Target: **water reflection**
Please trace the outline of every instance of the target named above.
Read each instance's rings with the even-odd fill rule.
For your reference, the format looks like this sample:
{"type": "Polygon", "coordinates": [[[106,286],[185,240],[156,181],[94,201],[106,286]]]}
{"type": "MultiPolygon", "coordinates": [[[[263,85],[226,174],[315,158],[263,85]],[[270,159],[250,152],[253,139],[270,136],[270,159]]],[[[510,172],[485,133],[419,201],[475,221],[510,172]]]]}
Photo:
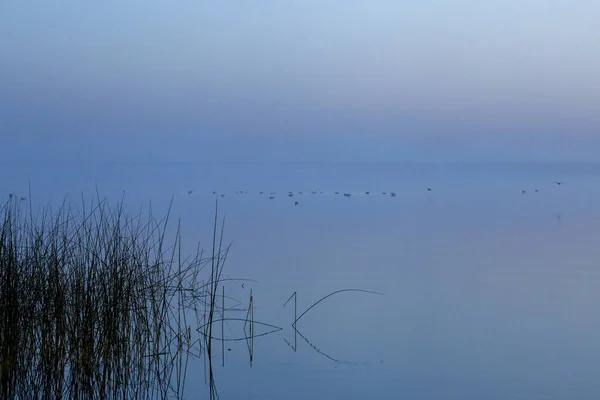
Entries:
{"type": "MultiPolygon", "coordinates": [[[[253,296],[251,289],[247,308],[239,308],[240,303],[236,301],[236,305],[232,307],[225,307],[225,300],[231,298],[225,296],[225,287],[223,284],[220,299],[215,298],[215,304],[221,304],[220,313],[222,318],[210,319],[210,314],[206,323],[196,329],[202,335],[205,345],[206,370],[208,374],[209,390],[211,398],[218,398],[217,384],[214,372],[214,361],[212,347],[212,341],[221,341],[221,365],[225,368],[225,352],[231,352],[231,348],[224,345],[228,342],[238,342],[242,341],[246,344],[250,368],[254,364],[255,340],[272,335],[284,330],[283,328],[267,323],[255,320],[255,310],[253,296]],[[237,315],[245,312],[245,318],[226,316],[226,313],[237,315]],[[225,332],[225,323],[233,335],[227,336],[225,332]],[[241,325],[239,329],[230,329],[235,324],[241,325]],[[220,325],[220,334],[217,332],[220,325]]],[[[315,345],[298,329],[298,323],[305,315],[322,302],[333,296],[347,293],[377,295],[381,297],[382,293],[361,289],[341,289],[325,295],[311,305],[298,315],[297,304],[297,292],[293,293],[283,305],[285,308],[293,298],[294,318],[290,326],[295,334],[293,344],[284,337],[283,341],[296,353],[298,349],[297,342],[299,336],[316,353],[335,363],[357,364],[358,362],[335,358],[315,345]]]]}

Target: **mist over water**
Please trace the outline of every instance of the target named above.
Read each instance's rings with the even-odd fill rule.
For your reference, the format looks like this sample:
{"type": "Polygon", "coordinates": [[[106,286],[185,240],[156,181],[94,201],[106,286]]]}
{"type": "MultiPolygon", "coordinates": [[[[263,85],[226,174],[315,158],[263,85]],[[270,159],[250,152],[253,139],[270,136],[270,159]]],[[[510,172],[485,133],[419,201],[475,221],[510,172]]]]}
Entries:
{"type": "MultiPolygon", "coordinates": [[[[600,394],[600,341],[600,207],[600,166],[593,164],[213,164],[175,163],[91,164],[3,165],[0,169],[0,200],[7,200],[9,192],[29,199],[34,210],[49,203],[56,207],[67,197],[75,204],[99,195],[115,203],[123,198],[127,209],[134,213],[151,201],[154,214],[162,216],[173,199],[173,228],[180,217],[185,252],[194,253],[198,241],[208,249],[216,200],[225,224],[225,243],[233,242],[223,274],[248,281],[224,281],[227,307],[246,306],[252,289],[256,320],[284,329],[254,340],[254,359],[250,366],[246,341],[226,341],[223,368],[220,344],[215,352],[216,384],[222,398],[298,399],[363,398],[452,399],[597,399],[600,394]],[[295,291],[298,315],[324,296],[341,289],[360,289],[382,293],[341,292],[318,304],[297,321],[298,337],[291,325],[294,321],[293,303],[282,306],[295,291]]],[[[190,398],[206,391],[202,360],[191,363],[188,372],[190,398]]],[[[225,338],[244,337],[243,322],[228,321],[224,328],[225,338]]]]}

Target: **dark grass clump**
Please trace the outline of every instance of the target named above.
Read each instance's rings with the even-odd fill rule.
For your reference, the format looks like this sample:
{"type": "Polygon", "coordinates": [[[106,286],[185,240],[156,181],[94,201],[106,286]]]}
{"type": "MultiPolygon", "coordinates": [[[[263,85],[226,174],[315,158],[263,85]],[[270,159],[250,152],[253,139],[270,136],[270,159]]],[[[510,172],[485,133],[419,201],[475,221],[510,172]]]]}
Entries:
{"type": "MultiPolygon", "coordinates": [[[[190,315],[212,324],[216,299],[215,295],[222,267],[221,246],[213,246],[211,257],[204,258],[201,251],[182,260],[179,228],[169,246],[165,241],[168,217],[158,220],[150,214],[126,215],[122,203],[113,208],[101,199],[77,206],[66,203],[54,213],[49,208],[35,214],[12,196],[0,209],[0,399],[80,399],[152,399],[181,398],[185,387],[187,362],[190,355],[201,356],[202,342],[191,337],[196,330],[188,319],[190,315]],[[199,273],[207,266],[207,282],[199,281],[199,273]]],[[[221,242],[215,218],[215,236],[221,242]]]]}

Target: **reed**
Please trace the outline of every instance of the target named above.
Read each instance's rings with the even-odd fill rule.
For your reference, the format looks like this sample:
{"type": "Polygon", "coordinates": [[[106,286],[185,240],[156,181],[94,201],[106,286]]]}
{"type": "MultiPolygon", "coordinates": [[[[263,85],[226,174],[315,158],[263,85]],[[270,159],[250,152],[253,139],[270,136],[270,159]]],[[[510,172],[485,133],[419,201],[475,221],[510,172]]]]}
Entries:
{"type": "MultiPolygon", "coordinates": [[[[210,364],[212,353],[211,333],[217,290],[228,248],[222,249],[223,234],[215,211],[212,252],[207,258],[199,248],[191,257],[182,258],[180,224],[172,241],[167,243],[170,207],[164,218],[156,219],[151,212],[131,216],[125,212],[123,202],[112,207],[98,196],[88,204],[84,201],[77,205],[65,200],[59,210],[43,209],[35,214],[12,195],[0,208],[0,399],[90,398],[155,399],[182,398],[185,388],[188,359],[207,353],[210,364]],[[204,341],[192,337],[192,324],[202,325],[200,321],[209,321],[204,341]],[[208,281],[200,280],[200,274],[209,269],[208,281]],[[196,321],[189,320],[189,315],[195,315],[196,321]]],[[[211,397],[216,396],[213,373],[210,365],[211,397]]]]}

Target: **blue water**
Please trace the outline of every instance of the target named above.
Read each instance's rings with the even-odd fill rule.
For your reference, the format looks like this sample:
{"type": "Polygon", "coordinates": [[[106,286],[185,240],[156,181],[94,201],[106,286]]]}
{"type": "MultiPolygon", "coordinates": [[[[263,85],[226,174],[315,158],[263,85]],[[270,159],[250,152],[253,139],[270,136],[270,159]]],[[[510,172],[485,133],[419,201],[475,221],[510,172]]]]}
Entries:
{"type": "MultiPolygon", "coordinates": [[[[220,346],[215,353],[216,385],[222,399],[255,398],[266,399],[395,398],[414,399],[600,399],[600,220],[600,165],[590,164],[199,164],[80,164],[0,165],[0,200],[5,200],[10,191],[31,198],[34,207],[49,203],[58,205],[67,194],[74,203],[99,193],[115,203],[123,198],[132,211],[151,202],[156,215],[162,213],[173,199],[172,215],[181,219],[185,248],[192,252],[198,240],[208,247],[216,197],[219,201],[219,214],[225,217],[225,240],[233,243],[224,274],[250,281],[226,281],[227,305],[247,304],[251,288],[255,299],[255,319],[284,329],[255,340],[252,365],[246,341],[226,342],[224,368],[220,346]],[[294,351],[293,304],[282,305],[296,291],[298,315],[327,294],[350,287],[383,293],[342,292],[323,301],[298,320],[297,346],[294,351]],[[270,201],[269,192],[278,192],[270,201]]],[[[207,394],[203,363],[200,359],[188,368],[188,398],[207,394]]],[[[243,324],[232,321],[224,326],[227,339],[244,336],[243,324]]]]}

